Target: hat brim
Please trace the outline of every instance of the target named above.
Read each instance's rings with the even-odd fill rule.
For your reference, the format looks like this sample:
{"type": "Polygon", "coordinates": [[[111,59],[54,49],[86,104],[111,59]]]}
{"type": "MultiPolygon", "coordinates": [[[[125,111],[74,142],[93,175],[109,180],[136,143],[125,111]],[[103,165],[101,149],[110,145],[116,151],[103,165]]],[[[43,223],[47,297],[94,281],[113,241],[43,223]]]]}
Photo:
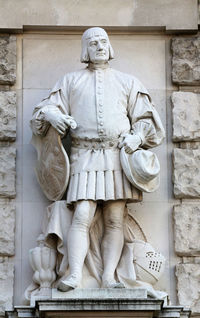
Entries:
{"type": "Polygon", "coordinates": [[[150,193],[156,191],[158,188],[160,184],[160,176],[159,174],[156,176],[151,180],[147,182],[142,183],[139,179],[138,181],[138,176],[133,169],[130,168],[130,164],[129,159],[133,154],[130,154],[126,153],[124,147],[122,147],[120,153],[120,159],[123,171],[125,174],[130,183],[136,187],[138,189],[144,192],[150,193]]]}

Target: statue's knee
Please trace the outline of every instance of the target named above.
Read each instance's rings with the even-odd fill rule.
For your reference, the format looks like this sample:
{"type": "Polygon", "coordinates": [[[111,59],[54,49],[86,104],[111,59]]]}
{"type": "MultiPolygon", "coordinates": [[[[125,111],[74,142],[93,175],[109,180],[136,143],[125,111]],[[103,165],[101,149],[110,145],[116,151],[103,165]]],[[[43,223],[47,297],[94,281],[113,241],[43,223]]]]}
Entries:
{"type": "Polygon", "coordinates": [[[104,220],[105,226],[108,230],[109,229],[121,230],[123,227],[123,216],[119,214],[115,213],[109,213],[108,215],[104,217],[104,220]]]}
{"type": "Polygon", "coordinates": [[[72,223],[72,225],[81,227],[82,228],[89,228],[90,224],[91,224],[92,218],[93,213],[92,213],[90,204],[86,202],[84,202],[77,204],[74,215],[72,223]]]}

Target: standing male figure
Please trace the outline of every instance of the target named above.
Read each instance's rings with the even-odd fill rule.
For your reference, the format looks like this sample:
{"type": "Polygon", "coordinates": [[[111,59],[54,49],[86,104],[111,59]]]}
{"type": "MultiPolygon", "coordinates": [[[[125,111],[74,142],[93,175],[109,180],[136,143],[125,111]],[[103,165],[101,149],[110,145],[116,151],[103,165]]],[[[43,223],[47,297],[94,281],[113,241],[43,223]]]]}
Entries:
{"type": "Polygon", "coordinates": [[[74,205],[74,214],[71,227],[69,231],[67,244],[70,274],[67,278],[60,281],[58,288],[63,291],[78,287],[82,279],[82,271],[84,262],[89,246],[89,229],[96,210],[97,204],[101,203],[102,207],[104,223],[104,235],[101,247],[103,263],[102,287],[107,288],[123,287],[124,286],[115,280],[115,271],[121,255],[124,240],[123,231],[123,222],[125,205],[127,201],[134,202],[141,200],[141,192],[132,186],[122,171],[120,160],[120,150],[122,146],[129,155],[140,147],[149,148],[159,145],[163,141],[164,131],[159,116],[152,104],[148,93],[141,83],[134,77],[109,68],[108,62],[114,55],[107,33],[102,28],[90,28],[83,33],[82,40],[81,62],[89,64],[86,69],[67,74],[59,81],[51,92],[48,98],[44,99],[35,109],[31,123],[33,134],[44,136],[51,124],[62,136],[70,127],[75,129],[71,130],[72,144],[70,160],[70,179],[67,192],[67,203],[74,205]]]}

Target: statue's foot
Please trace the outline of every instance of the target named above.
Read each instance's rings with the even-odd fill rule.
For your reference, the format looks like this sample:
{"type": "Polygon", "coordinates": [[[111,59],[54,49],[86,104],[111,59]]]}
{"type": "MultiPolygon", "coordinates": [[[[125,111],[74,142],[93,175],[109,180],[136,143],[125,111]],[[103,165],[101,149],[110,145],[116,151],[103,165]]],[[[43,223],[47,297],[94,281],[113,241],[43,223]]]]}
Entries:
{"type": "Polygon", "coordinates": [[[117,282],[114,280],[104,280],[103,282],[102,280],[102,284],[101,288],[125,288],[124,284],[119,282],[117,282]]]}
{"type": "Polygon", "coordinates": [[[73,274],[69,276],[65,279],[60,281],[57,287],[57,289],[61,291],[66,292],[70,290],[74,289],[78,287],[80,283],[80,279],[79,279],[74,275],[73,274]]]}

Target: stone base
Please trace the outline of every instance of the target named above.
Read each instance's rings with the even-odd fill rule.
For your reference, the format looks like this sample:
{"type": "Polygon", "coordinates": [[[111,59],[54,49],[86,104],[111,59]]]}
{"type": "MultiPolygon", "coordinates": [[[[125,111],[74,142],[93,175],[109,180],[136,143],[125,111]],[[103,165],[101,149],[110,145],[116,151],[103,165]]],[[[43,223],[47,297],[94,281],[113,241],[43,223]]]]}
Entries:
{"type": "Polygon", "coordinates": [[[67,292],[63,292],[59,291],[56,289],[52,289],[52,300],[58,300],[62,299],[63,300],[70,299],[89,300],[93,300],[100,301],[105,300],[132,299],[146,299],[147,297],[147,290],[143,288],[131,289],[121,289],[123,288],[109,289],[107,288],[85,289],[78,288],[67,292]]]}
{"type": "Polygon", "coordinates": [[[189,318],[190,312],[181,306],[171,307],[172,306],[163,307],[163,300],[151,298],[148,298],[145,289],[78,289],[63,293],[56,290],[52,290],[52,299],[35,299],[35,306],[16,306],[13,312],[7,312],[6,315],[9,318],[17,317],[30,318],[60,318],[58,317],[69,318],[71,317],[76,318],[81,317],[86,318],[90,317],[97,318],[119,317],[123,318],[127,317],[148,318],[160,318],[158,317],[167,318],[189,318]]]}

